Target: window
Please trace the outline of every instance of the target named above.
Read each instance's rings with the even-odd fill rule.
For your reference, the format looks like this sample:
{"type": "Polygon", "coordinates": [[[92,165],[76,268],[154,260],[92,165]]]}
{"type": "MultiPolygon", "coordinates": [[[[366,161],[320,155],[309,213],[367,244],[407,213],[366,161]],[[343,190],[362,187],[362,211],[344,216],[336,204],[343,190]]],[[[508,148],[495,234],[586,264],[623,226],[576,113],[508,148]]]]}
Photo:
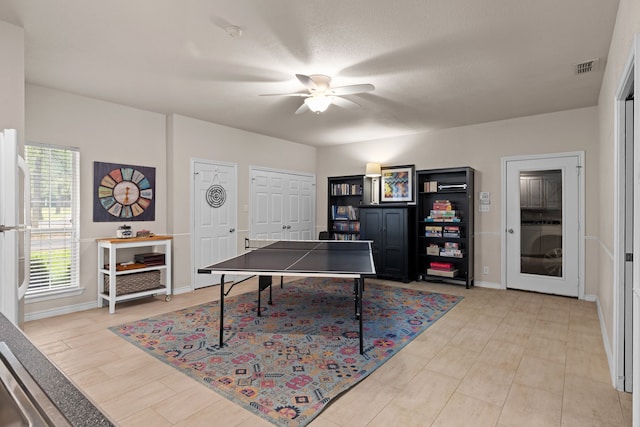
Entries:
{"type": "Polygon", "coordinates": [[[32,143],[25,143],[25,157],[30,169],[31,181],[31,203],[30,207],[32,227],[31,232],[31,247],[30,282],[27,292],[28,297],[79,288],[79,152],[78,148],[61,147],[32,143]]]}

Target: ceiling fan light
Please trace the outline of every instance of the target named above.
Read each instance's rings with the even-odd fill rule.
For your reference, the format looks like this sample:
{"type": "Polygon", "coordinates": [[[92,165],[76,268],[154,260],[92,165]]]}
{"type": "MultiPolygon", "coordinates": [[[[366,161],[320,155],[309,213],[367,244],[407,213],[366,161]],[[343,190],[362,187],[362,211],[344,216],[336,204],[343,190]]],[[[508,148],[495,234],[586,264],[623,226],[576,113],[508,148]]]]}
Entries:
{"type": "Polygon", "coordinates": [[[331,104],[333,100],[332,96],[321,95],[317,96],[313,96],[307,97],[304,101],[312,112],[319,113],[324,112],[331,104]]]}

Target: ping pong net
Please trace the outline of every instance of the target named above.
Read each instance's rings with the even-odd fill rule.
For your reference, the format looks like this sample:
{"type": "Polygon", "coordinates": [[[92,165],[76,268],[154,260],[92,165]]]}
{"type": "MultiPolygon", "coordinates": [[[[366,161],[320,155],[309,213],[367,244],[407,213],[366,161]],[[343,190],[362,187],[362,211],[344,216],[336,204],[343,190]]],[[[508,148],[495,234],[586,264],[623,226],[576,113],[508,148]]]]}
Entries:
{"type": "Polygon", "coordinates": [[[319,251],[321,250],[334,251],[363,250],[363,245],[367,245],[369,241],[338,240],[287,240],[265,239],[255,239],[245,238],[245,243],[244,247],[246,251],[261,250],[275,250],[298,251],[319,251]]]}

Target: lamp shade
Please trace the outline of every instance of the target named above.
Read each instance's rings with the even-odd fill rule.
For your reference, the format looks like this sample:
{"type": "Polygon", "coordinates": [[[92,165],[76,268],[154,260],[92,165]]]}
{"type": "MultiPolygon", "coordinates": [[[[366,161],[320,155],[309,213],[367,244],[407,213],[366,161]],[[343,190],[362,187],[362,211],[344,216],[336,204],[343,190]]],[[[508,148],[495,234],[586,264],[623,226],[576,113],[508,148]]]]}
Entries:
{"type": "Polygon", "coordinates": [[[367,163],[366,166],[365,175],[368,177],[380,177],[381,175],[381,165],[378,163],[367,163]]]}
{"type": "Polygon", "coordinates": [[[304,101],[312,112],[320,113],[325,111],[333,101],[333,97],[324,95],[315,95],[313,96],[307,97],[304,101]]]}

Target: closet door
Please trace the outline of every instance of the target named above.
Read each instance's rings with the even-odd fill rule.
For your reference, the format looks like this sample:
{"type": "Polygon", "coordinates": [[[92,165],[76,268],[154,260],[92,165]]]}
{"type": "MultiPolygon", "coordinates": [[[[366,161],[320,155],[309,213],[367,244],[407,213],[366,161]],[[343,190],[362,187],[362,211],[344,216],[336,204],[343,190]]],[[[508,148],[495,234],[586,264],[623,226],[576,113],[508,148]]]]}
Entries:
{"type": "Polygon", "coordinates": [[[315,209],[315,176],[304,174],[258,168],[251,168],[250,225],[249,236],[254,239],[297,240],[307,240],[314,239],[315,209]]]}

